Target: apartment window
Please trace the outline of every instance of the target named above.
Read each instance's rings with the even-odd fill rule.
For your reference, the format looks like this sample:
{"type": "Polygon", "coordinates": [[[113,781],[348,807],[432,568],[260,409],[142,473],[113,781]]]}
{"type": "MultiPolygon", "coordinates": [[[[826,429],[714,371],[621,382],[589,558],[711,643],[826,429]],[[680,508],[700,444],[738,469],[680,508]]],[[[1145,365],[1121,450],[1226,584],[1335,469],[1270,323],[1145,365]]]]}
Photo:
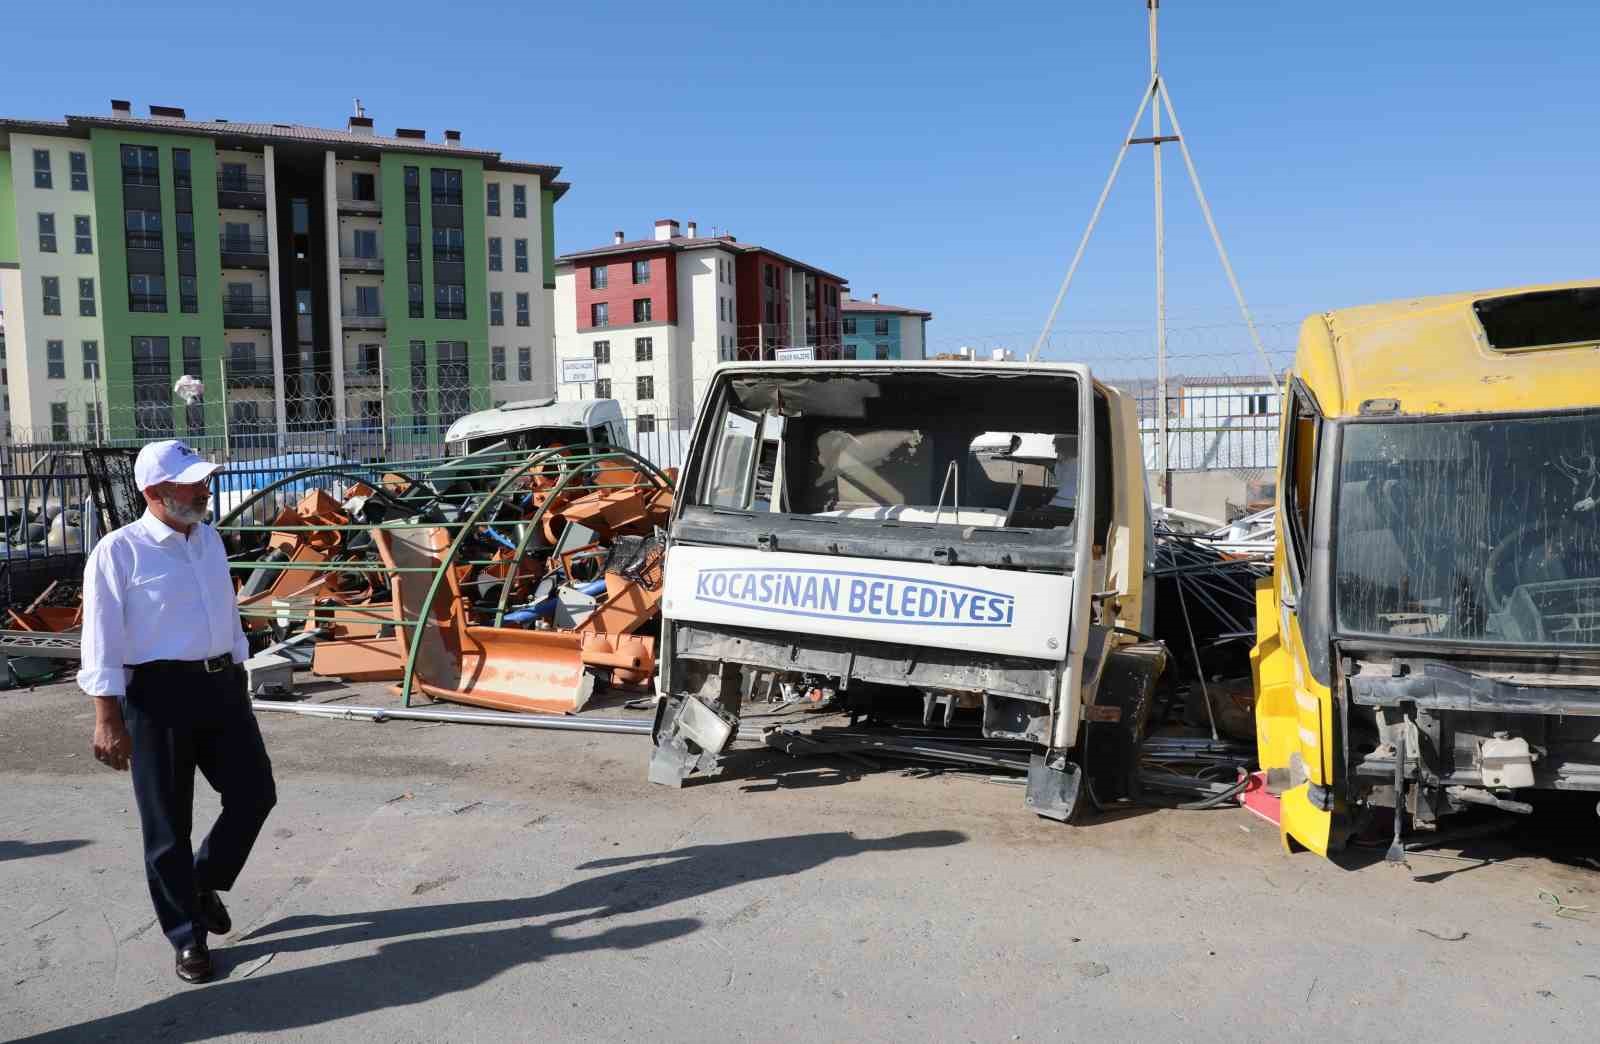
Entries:
{"type": "Polygon", "coordinates": [[[223,243],[223,250],[229,252],[244,252],[248,250],[250,238],[250,225],[246,222],[231,222],[224,222],[223,243]]]}
{"type": "Polygon", "coordinates": [[[890,345],[881,343],[875,346],[875,358],[878,360],[887,360],[892,358],[890,345]]]}
{"type": "Polygon", "coordinates": [[[381,306],[379,298],[379,288],[375,286],[356,286],[356,307],[357,315],[361,317],[376,317],[381,315],[381,306]]]}
{"type": "Polygon", "coordinates": [[[93,253],[93,240],[91,220],[87,215],[79,215],[74,217],[75,250],[77,254],[85,255],[93,253]]]}
{"type": "Polygon", "coordinates": [[[179,280],[180,298],[180,310],[184,313],[198,313],[198,307],[197,279],[193,276],[180,276],[179,280]]]}
{"type": "Polygon", "coordinates": [[[650,262],[647,260],[637,260],[632,263],[632,282],[636,285],[650,283],[650,262]]]}
{"type": "Polygon", "coordinates": [[[770,300],[765,303],[765,323],[774,325],[777,321],[776,315],[777,315],[775,302],[770,300]]]}
{"type": "Polygon", "coordinates": [[[174,187],[181,189],[192,189],[191,172],[191,158],[189,149],[173,149],[174,187]]]}
{"type": "MultiPolygon", "coordinates": [[[[124,185],[159,186],[159,171],[158,150],[151,146],[123,145],[121,151],[124,185]]],[[[244,166],[238,165],[242,174],[244,166]]]]}
{"type": "Polygon", "coordinates": [[[507,377],[506,350],[503,346],[491,346],[491,379],[497,381],[505,381],[507,377]]]}
{"type": "Polygon", "coordinates": [[[64,342],[61,340],[53,339],[46,342],[47,379],[65,379],[65,370],[64,342]]]}
{"type": "Polygon", "coordinates": [[[354,257],[359,259],[374,260],[378,259],[378,234],[376,230],[368,229],[354,229],[352,235],[352,244],[354,251],[354,257]]]}
{"type": "Polygon", "coordinates": [[[33,149],[34,187],[40,189],[52,189],[52,183],[50,153],[44,149],[33,149]]]}
{"type": "Polygon", "coordinates": [[[430,179],[433,203],[437,205],[458,207],[462,205],[462,172],[458,169],[433,168],[430,172],[430,179]]]}
{"type": "Polygon", "coordinates": [[[436,355],[439,423],[446,426],[467,413],[470,408],[470,392],[466,341],[441,341],[436,343],[436,355]]]}
{"type": "Polygon", "coordinates": [[[608,287],[607,268],[603,265],[594,265],[589,270],[590,289],[604,289],[608,287]]]}
{"type": "Polygon", "coordinates": [[[501,216],[500,182],[487,182],[486,188],[487,216],[496,217],[501,216]]]}
{"type": "Polygon", "coordinates": [[[842,320],[842,327],[844,335],[853,335],[857,333],[856,319],[852,318],[846,318],[842,320]]]}
{"type": "Polygon", "coordinates": [[[653,361],[653,338],[649,337],[635,338],[635,359],[639,362],[653,361]]]}
{"type": "Polygon", "coordinates": [[[129,310],[137,312],[163,312],[167,311],[164,277],[159,275],[129,274],[129,310]]]}
{"type": "Polygon", "coordinates": [[[131,249],[160,251],[162,247],[162,222],[160,212],[135,209],[125,210],[125,225],[127,237],[127,246],[131,249]]]}
{"type": "Polygon", "coordinates": [[[889,334],[889,319],[878,319],[874,321],[874,334],[878,336],[885,336],[889,334]]]}
{"type": "Polygon", "coordinates": [[[530,316],[530,295],[526,292],[518,292],[515,297],[516,325],[520,327],[528,327],[531,321],[530,316]]]}
{"type": "Polygon", "coordinates": [[[494,326],[500,326],[504,324],[503,307],[503,292],[497,291],[492,291],[489,296],[489,325],[494,326]]]}
{"type": "Polygon", "coordinates": [[[406,260],[411,261],[420,261],[422,257],[422,250],[421,229],[420,225],[408,225],[406,231],[406,260]]]}
{"type": "Polygon", "coordinates": [[[248,173],[247,166],[241,162],[224,162],[220,165],[219,188],[226,191],[242,192],[247,190],[248,180],[248,173]]]}
{"type": "Polygon", "coordinates": [[[435,284],[435,318],[466,320],[465,286],[460,284],[435,284]]]}
{"type": "Polygon", "coordinates": [[[101,407],[99,402],[85,404],[86,439],[91,442],[99,442],[103,434],[101,407]]]}
{"type": "Polygon", "coordinates": [[[352,172],[351,181],[352,199],[356,201],[371,202],[376,202],[376,180],[375,175],[369,172],[352,172]]]}
{"type": "Polygon", "coordinates": [[[79,316],[96,316],[95,287],[95,282],[93,278],[79,278],[78,282],[79,288],[79,316]]]}
{"type": "Polygon", "coordinates": [[[251,341],[229,343],[228,373],[229,377],[248,377],[254,375],[257,369],[256,343],[251,341]]]}
{"type": "Polygon", "coordinates": [[[423,428],[429,411],[428,374],[425,341],[415,340],[410,342],[411,409],[413,417],[413,428],[418,431],[423,428]]]}
{"type": "Polygon", "coordinates": [[[88,191],[89,185],[86,152],[69,152],[70,182],[70,188],[75,191],[88,191]]]}
{"type": "Polygon", "coordinates": [[[503,270],[503,260],[502,239],[498,237],[490,237],[488,241],[488,271],[499,272],[503,270]]]}
{"type": "Polygon", "coordinates": [[[593,343],[593,352],[594,358],[597,364],[608,364],[610,361],[610,345],[608,340],[598,340],[593,343]]]}
{"type": "MultiPolygon", "coordinates": [[[[202,376],[203,363],[201,341],[200,337],[182,337],[182,372],[189,375],[202,376]]],[[[186,432],[191,435],[203,435],[205,431],[205,414],[203,397],[185,405],[185,422],[186,432]]]]}
{"type": "Polygon", "coordinates": [[[424,310],[423,286],[419,283],[409,283],[408,288],[408,314],[410,318],[423,318],[424,310]]]}
{"type": "Polygon", "coordinates": [[[639,414],[636,419],[636,432],[640,434],[654,433],[656,429],[656,417],[652,414],[639,414]]]}
{"type": "Polygon", "coordinates": [[[361,404],[361,417],[363,426],[370,430],[380,430],[383,425],[383,410],[381,401],[373,400],[364,400],[361,404]]]}
{"type": "Polygon", "coordinates": [[[378,375],[381,370],[381,345],[376,343],[364,343],[357,346],[357,362],[360,372],[365,375],[378,375]]]}
{"type": "Polygon", "coordinates": [[[55,229],[55,218],[53,213],[41,213],[37,214],[39,248],[40,252],[56,252],[57,248],[55,229]]]}
{"type": "Polygon", "coordinates": [[[517,218],[526,218],[527,212],[526,185],[516,184],[513,187],[513,216],[517,218]]]}
{"type": "Polygon", "coordinates": [[[652,311],[652,303],[650,299],[636,299],[633,303],[633,322],[640,323],[651,321],[652,311]]]}
{"type": "Polygon", "coordinates": [[[440,226],[436,224],[433,233],[434,262],[460,263],[465,260],[463,228],[456,226],[440,226]]]}
{"type": "Polygon", "coordinates": [[[529,271],[528,241],[524,238],[516,238],[514,242],[514,268],[516,272],[525,273],[529,271]]]}
{"type": "MultiPolygon", "coordinates": [[[[420,169],[415,166],[406,166],[403,170],[403,179],[404,195],[406,202],[420,202],[420,169]]],[[[417,342],[412,342],[414,347],[417,342]]]]}
{"type": "Polygon", "coordinates": [[[58,402],[50,404],[51,426],[51,437],[54,442],[68,442],[70,437],[67,404],[58,402]]]}
{"type": "Polygon", "coordinates": [[[92,340],[86,340],[81,343],[82,355],[82,371],[84,379],[93,380],[99,378],[99,355],[97,342],[92,340]]]}
{"type": "Polygon", "coordinates": [[[43,299],[43,314],[57,316],[61,315],[61,307],[59,277],[51,276],[43,276],[41,279],[43,299]]]}
{"type": "Polygon", "coordinates": [[[776,287],[776,270],[775,266],[769,265],[763,265],[763,276],[764,284],[768,287],[776,287]]]}
{"type": "Polygon", "coordinates": [[[518,381],[528,382],[533,379],[531,352],[531,347],[518,347],[517,365],[518,381]]]}
{"type": "Polygon", "coordinates": [[[636,379],[636,399],[643,401],[653,399],[653,376],[646,375],[640,376],[636,379]]]}
{"type": "Polygon", "coordinates": [[[604,302],[591,303],[591,327],[603,327],[608,325],[608,305],[604,302]]]}
{"type": "Polygon", "coordinates": [[[598,378],[595,383],[595,397],[599,399],[606,399],[612,397],[611,382],[610,378],[598,378]]]}
{"type": "Polygon", "coordinates": [[[171,364],[168,337],[133,337],[132,342],[132,368],[135,414],[135,432],[142,438],[170,437],[173,433],[171,364]]]}

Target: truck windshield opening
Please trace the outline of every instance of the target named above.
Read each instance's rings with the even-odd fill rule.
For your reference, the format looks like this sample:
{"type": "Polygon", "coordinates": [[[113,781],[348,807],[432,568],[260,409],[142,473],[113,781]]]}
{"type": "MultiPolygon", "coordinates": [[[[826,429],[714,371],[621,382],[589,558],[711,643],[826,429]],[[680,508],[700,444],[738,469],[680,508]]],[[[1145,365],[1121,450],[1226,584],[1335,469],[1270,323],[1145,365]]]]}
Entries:
{"type": "Polygon", "coordinates": [[[1349,424],[1343,434],[1335,520],[1334,594],[1338,627],[1343,633],[1571,647],[1600,645],[1600,410],[1550,416],[1349,424]]]}
{"type": "Polygon", "coordinates": [[[972,373],[954,381],[944,369],[937,373],[861,371],[810,375],[737,376],[731,381],[712,420],[712,437],[695,500],[706,507],[745,512],[773,512],[873,526],[885,524],[1057,531],[1061,540],[1071,540],[1079,489],[1079,417],[1077,380],[1069,375],[972,373]]]}

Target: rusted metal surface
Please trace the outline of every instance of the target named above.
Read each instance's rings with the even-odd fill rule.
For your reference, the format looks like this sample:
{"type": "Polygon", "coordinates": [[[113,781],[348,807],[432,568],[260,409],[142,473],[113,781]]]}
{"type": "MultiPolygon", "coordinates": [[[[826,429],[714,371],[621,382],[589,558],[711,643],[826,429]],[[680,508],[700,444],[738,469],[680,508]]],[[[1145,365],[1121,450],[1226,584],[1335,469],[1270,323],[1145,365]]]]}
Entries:
{"type": "Polygon", "coordinates": [[[599,683],[639,691],[654,676],[662,570],[657,528],[671,511],[672,489],[667,476],[627,450],[597,446],[570,446],[530,452],[481,451],[461,458],[368,468],[365,480],[346,467],[313,469],[279,484],[298,493],[274,509],[271,487],[236,508],[218,527],[232,546],[240,580],[240,608],[252,633],[281,640],[292,632],[316,632],[312,673],[356,680],[394,680],[407,700],[414,694],[500,710],[571,713],[584,707],[599,683]],[[251,526],[238,520],[255,517],[271,523],[251,526]]]}

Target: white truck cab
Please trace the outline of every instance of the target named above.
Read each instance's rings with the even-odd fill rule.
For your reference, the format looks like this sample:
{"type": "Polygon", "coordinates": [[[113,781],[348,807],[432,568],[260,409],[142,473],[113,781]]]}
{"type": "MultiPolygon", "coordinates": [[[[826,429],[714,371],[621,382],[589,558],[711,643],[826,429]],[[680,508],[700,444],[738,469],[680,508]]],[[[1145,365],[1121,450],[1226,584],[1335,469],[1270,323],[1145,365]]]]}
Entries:
{"type": "Polygon", "coordinates": [[[560,442],[567,444],[602,443],[630,449],[627,427],[618,402],[609,398],[558,402],[553,397],[509,403],[461,417],[446,432],[446,446],[468,453],[502,442],[512,449],[532,449],[560,442]]]}
{"type": "Polygon", "coordinates": [[[1135,407],[1128,397],[1097,382],[1084,365],[952,361],[736,363],[715,370],[696,421],[668,533],[653,781],[676,786],[693,774],[716,774],[746,703],[778,693],[801,693],[863,713],[920,704],[922,723],[980,729],[982,737],[1026,742],[1035,748],[1027,803],[1042,815],[1071,816],[1082,777],[1077,751],[1086,719],[1109,723],[1140,714],[1166,659],[1157,646],[1141,643],[1149,517],[1135,407]],[[1116,707],[1091,712],[1110,687],[1116,707]]]}

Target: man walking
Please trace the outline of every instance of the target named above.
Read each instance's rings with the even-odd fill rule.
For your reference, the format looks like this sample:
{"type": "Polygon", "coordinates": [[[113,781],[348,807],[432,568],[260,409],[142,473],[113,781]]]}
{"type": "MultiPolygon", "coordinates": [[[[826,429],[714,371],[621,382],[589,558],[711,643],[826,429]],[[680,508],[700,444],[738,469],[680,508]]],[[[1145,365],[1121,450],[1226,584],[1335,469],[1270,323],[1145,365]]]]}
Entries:
{"type": "Polygon", "coordinates": [[[137,457],[133,476],[148,505],[143,517],[102,538],[89,557],[84,573],[82,651],[78,685],[95,700],[94,754],[104,765],[131,773],[142,828],[147,879],[160,925],[177,952],[176,975],[188,982],[206,982],[213,970],[205,935],[229,933],[232,921],[217,893],[232,887],[276,798],[271,766],[247,694],[243,664],[248,654],[223,544],[215,530],[203,524],[209,493],[206,481],[221,468],[177,440],[144,445],[137,457]],[[192,798],[196,768],[221,797],[222,812],[196,855],[191,848],[192,798]]]}

